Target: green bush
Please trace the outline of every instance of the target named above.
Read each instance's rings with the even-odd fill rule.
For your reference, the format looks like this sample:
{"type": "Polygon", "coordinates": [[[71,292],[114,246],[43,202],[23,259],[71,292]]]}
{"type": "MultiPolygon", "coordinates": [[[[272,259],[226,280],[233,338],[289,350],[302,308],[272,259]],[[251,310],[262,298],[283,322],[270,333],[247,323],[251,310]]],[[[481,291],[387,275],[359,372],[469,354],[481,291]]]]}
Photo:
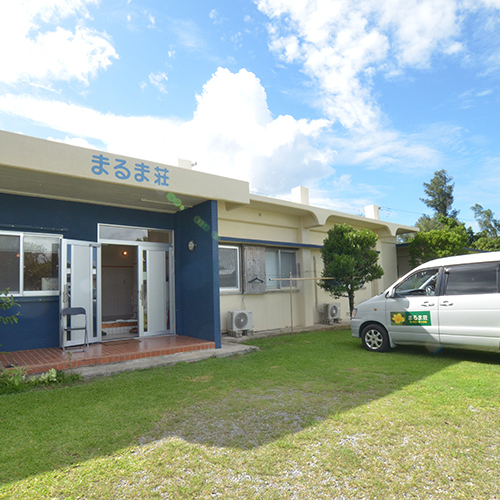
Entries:
{"type": "Polygon", "coordinates": [[[36,387],[40,387],[73,382],[82,379],[81,375],[72,372],[68,373],[60,370],[52,369],[40,375],[30,377],[24,367],[16,367],[0,370],[0,394],[5,394],[24,391],[36,387]]]}

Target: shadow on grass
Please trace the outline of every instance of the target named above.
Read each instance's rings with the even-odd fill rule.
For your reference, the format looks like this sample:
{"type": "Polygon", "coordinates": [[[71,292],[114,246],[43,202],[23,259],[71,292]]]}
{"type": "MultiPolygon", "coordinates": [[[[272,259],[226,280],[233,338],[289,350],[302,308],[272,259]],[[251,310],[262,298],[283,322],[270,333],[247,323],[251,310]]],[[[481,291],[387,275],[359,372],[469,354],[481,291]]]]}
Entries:
{"type": "Polygon", "coordinates": [[[91,381],[75,386],[0,397],[0,421],[2,428],[0,440],[0,482],[5,483],[112,453],[122,448],[175,435],[189,442],[212,446],[251,449],[300,431],[318,422],[390,394],[459,362],[498,364],[499,358],[496,354],[450,350],[432,354],[423,348],[401,347],[387,354],[368,353],[347,331],[298,333],[293,339],[287,336],[249,342],[260,347],[261,351],[237,358],[213,359],[191,365],[179,364],[173,367],[139,371],[91,381]]]}

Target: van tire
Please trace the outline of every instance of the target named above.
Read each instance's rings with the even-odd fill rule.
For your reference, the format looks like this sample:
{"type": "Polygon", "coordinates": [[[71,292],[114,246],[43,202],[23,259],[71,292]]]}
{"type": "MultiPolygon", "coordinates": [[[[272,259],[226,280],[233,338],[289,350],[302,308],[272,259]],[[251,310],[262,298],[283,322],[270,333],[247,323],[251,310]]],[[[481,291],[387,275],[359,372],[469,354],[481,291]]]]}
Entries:
{"type": "Polygon", "coordinates": [[[372,323],[364,327],[362,331],[361,336],[363,347],[369,351],[376,352],[384,352],[388,351],[390,345],[388,335],[386,329],[382,326],[376,323],[372,323]]]}

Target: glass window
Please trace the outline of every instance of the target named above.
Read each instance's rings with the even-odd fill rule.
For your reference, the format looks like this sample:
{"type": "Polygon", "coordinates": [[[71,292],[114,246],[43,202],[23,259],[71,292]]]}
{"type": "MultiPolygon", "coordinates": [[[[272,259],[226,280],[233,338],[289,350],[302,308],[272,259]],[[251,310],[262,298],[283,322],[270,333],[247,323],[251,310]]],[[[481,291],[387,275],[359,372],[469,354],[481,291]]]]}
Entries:
{"type": "Polygon", "coordinates": [[[436,285],[439,268],[434,268],[432,269],[425,269],[412,274],[402,283],[395,288],[395,293],[402,295],[434,295],[436,292],[436,285]]]}
{"type": "Polygon", "coordinates": [[[279,289],[279,281],[273,281],[269,278],[279,278],[279,259],[278,250],[272,249],[266,249],[265,253],[266,263],[266,276],[267,280],[266,285],[267,289],[279,289]]]}
{"type": "Polygon", "coordinates": [[[11,293],[18,292],[20,291],[19,282],[20,274],[19,270],[20,262],[20,236],[0,234],[0,293],[4,291],[7,287],[11,293]]]}
{"type": "Polygon", "coordinates": [[[22,295],[26,292],[57,292],[59,288],[58,266],[59,262],[59,237],[54,235],[20,234],[0,233],[0,292],[8,288],[11,293],[22,295]]]}
{"type": "Polygon", "coordinates": [[[447,281],[445,292],[446,295],[460,295],[477,294],[498,293],[497,279],[499,263],[480,263],[482,264],[452,266],[446,269],[447,281]]]}
{"type": "MultiPolygon", "coordinates": [[[[292,277],[297,277],[296,252],[293,250],[266,248],[266,268],[267,288],[270,289],[290,288],[290,281],[289,279],[291,273],[292,277]],[[270,278],[288,278],[282,281],[274,280],[270,280],[270,278]]],[[[297,283],[296,281],[292,281],[292,287],[296,287],[297,283]]]]}
{"type": "Polygon", "coordinates": [[[24,260],[24,291],[39,291],[58,290],[58,274],[59,252],[59,239],[42,236],[36,236],[26,235],[24,238],[23,250],[24,260]]]}
{"type": "Polygon", "coordinates": [[[142,228],[99,224],[98,229],[99,240],[109,240],[132,241],[164,243],[172,244],[172,231],[166,230],[161,230],[142,228]]]}
{"type": "Polygon", "coordinates": [[[239,290],[240,286],[239,259],[239,248],[235,246],[219,246],[219,271],[220,289],[226,289],[239,290]]]}

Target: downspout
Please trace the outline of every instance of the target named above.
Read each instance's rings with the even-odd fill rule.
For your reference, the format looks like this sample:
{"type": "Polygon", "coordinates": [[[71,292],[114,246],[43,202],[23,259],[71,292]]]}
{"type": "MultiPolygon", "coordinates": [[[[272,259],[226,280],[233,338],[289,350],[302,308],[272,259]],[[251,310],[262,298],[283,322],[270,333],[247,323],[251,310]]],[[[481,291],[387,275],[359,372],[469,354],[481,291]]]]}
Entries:
{"type": "MultiPolygon", "coordinates": [[[[318,285],[316,279],[315,282],[315,299],[316,309],[319,314],[323,313],[324,305],[323,303],[320,308],[318,301],[318,285]]],[[[314,277],[318,276],[317,275],[316,258],[316,257],[317,256],[313,256],[313,267],[314,277]]]]}

